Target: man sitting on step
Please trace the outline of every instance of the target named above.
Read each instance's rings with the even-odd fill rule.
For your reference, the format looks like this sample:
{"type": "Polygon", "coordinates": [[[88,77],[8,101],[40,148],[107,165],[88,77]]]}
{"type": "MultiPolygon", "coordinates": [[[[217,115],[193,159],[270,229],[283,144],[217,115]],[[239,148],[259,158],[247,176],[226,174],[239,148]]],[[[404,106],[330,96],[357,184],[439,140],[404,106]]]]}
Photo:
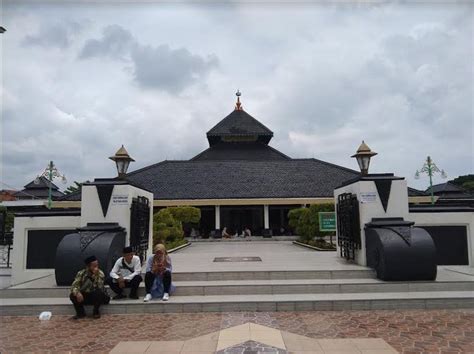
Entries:
{"type": "Polygon", "coordinates": [[[99,262],[95,256],[90,256],[84,260],[86,267],[78,272],[72,284],[71,288],[70,299],[74,306],[76,314],[72,319],[79,319],[86,316],[84,305],[93,305],[93,318],[100,318],[100,314],[99,309],[102,304],[109,304],[110,298],[107,294],[104,287],[104,273],[99,268],[99,262]]]}
{"type": "Polygon", "coordinates": [[[113,299],[116,300],[127,297],[123,294],[123,288],[131,288],[129,298],[132,299],[138,299],[137,293],[139,285],[142,280],[141,273],[141,265],[140,258],[135,255],[131,247],[125,247],[123,250],[123,257],[120,257],[116,262],[110,273],[110,278],[108,278],[107,283],[113,291],[117,294],[113,299]]]}

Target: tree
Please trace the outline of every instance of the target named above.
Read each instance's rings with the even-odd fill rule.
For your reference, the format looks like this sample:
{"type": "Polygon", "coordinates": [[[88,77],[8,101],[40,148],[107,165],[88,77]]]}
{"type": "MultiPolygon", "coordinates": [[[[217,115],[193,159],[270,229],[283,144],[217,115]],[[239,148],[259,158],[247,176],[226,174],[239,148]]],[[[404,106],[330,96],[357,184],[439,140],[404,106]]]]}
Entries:
{"type": "Polygon", "coordinates": [[[201,215],[200,209],[193,207],[167,207],[169,208],[162,209],[153,216],[153,233],[154,245],[161,243],[168,245],[179,245],[184,239],[183,223],[197,223],[200,221],[201,215]]]}
{"type": "Polygon", "coordinates": [[[74,181],[74,184],[73,184],[66,188],[67,189],[63,192],[67,195],[81,190],[81,188],[84,183],[88,183],[89,181],[84,182],[80,183],[76,181],[74,181]]]}
{"type": "Polygon", "coordinates": [[[450,181],[448,181],[467,190],[473,192],[474,190],[474,174],[470,174],[466,175],[460,176],[450,181]]]}
{"type": "Polygon", "coordinates": [[[314,204],[307,208],[300,208],[291,210],[288,214],[289,220],[289,224],[296,232],[300,236],[300,240],[304,242],[312,241],[315,237],[322,238],[329,233],[320,231],[319,226],[319,212],[334,212],[334,204],[326,204],[314,204]]]}

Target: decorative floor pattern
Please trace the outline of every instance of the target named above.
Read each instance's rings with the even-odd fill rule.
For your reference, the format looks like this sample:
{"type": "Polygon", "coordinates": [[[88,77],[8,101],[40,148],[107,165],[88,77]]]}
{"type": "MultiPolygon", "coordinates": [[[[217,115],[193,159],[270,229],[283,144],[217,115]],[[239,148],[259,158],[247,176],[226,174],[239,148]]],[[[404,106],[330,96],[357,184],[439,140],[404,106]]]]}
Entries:
{"type": "Polygon", "coordinates": [[[66,316],[53,316],[50,321],[41,322],[35,317],[18,317],[6,316],[0,317],[0,353],[47,352],[64,353],[69,352],[75,353],[86,352],[107,353],[121,341],[184,341],[197,337],[211,334],[232,327],[248,323],[258,324],[280,330],[284,337],[286,332],[315,339],[348,338],[381,338],[398,351],[405,354],[430,353],[474,353],[474,309],[461,310],[330,311],[312,312],[279,312],[271,313],[259,312],[215,313],[106,315],[97,321],[89,318],[75,322],[66,316]]]}
{"type": "Polygon", "coordinates": [[[132,351],[138,354],[163,354],[167,353],[186,354],[197,353],[238,354],[332,354],[338,353],[351,354],[397,354],[394,349],[381,338],[373,338],[315,339],[252,323],[243,324],[184,341],[150,341],[146,342],[124,341],[119,343],[112,349],[111,354],[128,354],[132,351]]]}
{"type": "Polygon", "coordinates": [[[257,354],[261,353],[270,354],[285,354],[289,353],[285,350],[251,340],[240,344],[224,349],[217,351],[216,354],[257,354]]]}

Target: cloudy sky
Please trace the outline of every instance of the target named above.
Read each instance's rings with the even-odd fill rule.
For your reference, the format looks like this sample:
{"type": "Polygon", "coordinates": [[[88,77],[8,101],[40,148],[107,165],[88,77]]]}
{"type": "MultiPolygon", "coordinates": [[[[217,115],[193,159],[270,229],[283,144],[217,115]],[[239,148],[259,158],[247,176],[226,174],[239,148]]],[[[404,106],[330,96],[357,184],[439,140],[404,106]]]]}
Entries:
{"type": "Polygon", "coordinates": [[[2,141],[1,188],[20,188],[35,177],[52,159],[71,182],[115,175],[115,167],[108,158],[123,144],[136,160],[131,170],[167,159],[189,159],[207,147],[205,132],[234,109],[236,88],[241,89],[244,109],[274,131],[272,146],[293,157],[313,157],[356,169],[356,161],[350,158],[363,138],[378,155],[372,161],[372,172],[392,172],[406,177],[411,187],[426,188],[427,178],[415,182],[413,175],[428,155],[452,177],[474,172],[473,73],[473,7],[467,4],[359,5],[355,2],[338,5],[268,3],[256,5],[242,3],[222,4],[175,4],[110,2],[66,3],[4,1],[1,24],[8,29],[0,38],[3,70],[2,87],[2,141]]]}

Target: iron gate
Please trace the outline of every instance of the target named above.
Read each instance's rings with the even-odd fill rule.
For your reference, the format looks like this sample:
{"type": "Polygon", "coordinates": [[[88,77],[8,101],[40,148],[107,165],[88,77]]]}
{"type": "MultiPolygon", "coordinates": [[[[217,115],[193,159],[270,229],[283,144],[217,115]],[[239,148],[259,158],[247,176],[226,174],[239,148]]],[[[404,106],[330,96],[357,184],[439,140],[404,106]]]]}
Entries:
{"type": "Polygon", "coordinates": [[[149,233],[150,211],[150,202],[148,198],[141,196],[133,198],[131,206],[130,238],[130,245],[135,253],[139,256],[142,261],[145,259],[147,250],[149,245],[149,233]]]}
{"type": "Polygon", "coordinates": [[[348,260],[354,260],[355,256],[355,249],[361,249],[361,239],[360,228],[359,207],[356,195],[349,193],[343,193],[338,196],[337,209],[337,240],[340,251],[341,257],[345,258],[348,260]]]}
{"type": "Polygon", "coordinates": [[[6,209],[0,211],[0,267],[4,267],[11,268],[11,261],[10,257],[13,243],[13,232],[7,231],[6,229],[7,213],[6,209]]]}

